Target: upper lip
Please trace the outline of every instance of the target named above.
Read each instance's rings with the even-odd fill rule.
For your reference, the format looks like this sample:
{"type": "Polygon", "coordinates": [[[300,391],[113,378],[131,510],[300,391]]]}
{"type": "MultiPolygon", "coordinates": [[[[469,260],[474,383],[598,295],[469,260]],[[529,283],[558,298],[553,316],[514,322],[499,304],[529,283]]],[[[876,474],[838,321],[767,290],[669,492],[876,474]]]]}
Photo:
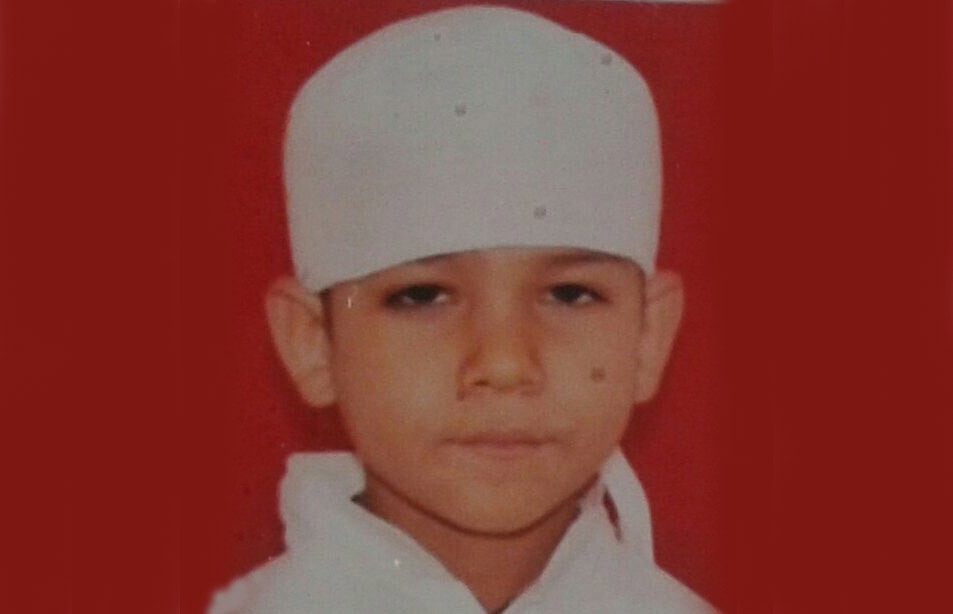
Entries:
{"type": "Polygon", "coordinates": [[[498,431],[490,430],[453,438],[452,442],[464,445],[540,445],[551,441],[551,438],[530,431],[518,430],[508,430],[498,431]]]}

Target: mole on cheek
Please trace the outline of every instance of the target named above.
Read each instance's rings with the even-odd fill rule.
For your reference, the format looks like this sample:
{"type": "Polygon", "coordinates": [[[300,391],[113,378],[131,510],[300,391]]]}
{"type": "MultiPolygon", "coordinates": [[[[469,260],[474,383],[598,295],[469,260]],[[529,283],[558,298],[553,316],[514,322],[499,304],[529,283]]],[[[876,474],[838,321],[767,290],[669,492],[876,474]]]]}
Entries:
{"type": "Polygon", "coordinates": [[[594,367],[590,373],[590,379],[595,382],[600,382],[604,380],[606,375],[604,368],[598,367],[594,367]]]}

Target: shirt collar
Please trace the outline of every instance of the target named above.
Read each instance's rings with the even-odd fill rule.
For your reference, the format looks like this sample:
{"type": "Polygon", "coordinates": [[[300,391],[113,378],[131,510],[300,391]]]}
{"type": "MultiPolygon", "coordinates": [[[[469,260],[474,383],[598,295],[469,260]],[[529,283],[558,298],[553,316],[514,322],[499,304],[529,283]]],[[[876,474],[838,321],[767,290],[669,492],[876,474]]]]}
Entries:
{"type": "MultiPolygon", "coordinates": [[[[364,471],[356,457],[350,452],[306,452],[292,455],[288,461],[288,469],[281,486],[281,514],[285,524],[285,543],[291,553],[316,554],[318,550],[326,551],[328,544],[359,554],[367,563],[384,567],[403,566],[417,574],[434,579],[445,577],[448,573],[434,557],[403,531],[372,514],[353,501],[353,497],[364,490],[365,478],[364,471]]],[[[580,514],[558,546],[538,582],[555,581],[563,572],[564,563],[573,559],[575,551],[590,542],[591,531],[612,531],[604,501],[607,494],[617,512],[615,520],[622,547],[649,561],[653,561],[651,521],[645,492],[621,450],[616,449],[607,460],[598,480],[580,501],[580,514]]]]}

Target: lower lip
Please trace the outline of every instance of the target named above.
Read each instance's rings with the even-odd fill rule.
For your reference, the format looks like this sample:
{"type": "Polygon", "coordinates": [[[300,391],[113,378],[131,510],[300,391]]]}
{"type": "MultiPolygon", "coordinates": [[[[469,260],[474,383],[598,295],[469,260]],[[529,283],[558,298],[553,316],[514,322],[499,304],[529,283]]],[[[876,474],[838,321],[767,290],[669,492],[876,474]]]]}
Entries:
{"type": "Polygon", "coordinates": [[[463,451],[482,457],[499,460],[516,460],[528,457],[538,452],[544,447],[544,443],[532,442],[508,442],[504,441],[498,442],[492,441],[484,442],[456,442],[456,446],[463,451]]]}

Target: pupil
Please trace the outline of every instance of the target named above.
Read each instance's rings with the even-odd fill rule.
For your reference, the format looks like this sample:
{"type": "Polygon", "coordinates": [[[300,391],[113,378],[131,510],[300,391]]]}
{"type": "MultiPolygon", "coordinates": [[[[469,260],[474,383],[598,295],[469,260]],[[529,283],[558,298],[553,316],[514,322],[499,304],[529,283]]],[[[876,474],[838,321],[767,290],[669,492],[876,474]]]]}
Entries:
{"type": "Polygon", "coordinates": [[[553,293],[558,300],[564,302],[575,302],[587,292],[586,289],[581,286],[575,285],[562,285],[554,287],[553,293]]]}
{"type": "Polygon", "coordinates": [[[416,303],[428,303],[436,300],[440,292],[440,288],[433,285],[422,285],[420,286],[413,286],[407,289],[404,293],[407,298],[416,303]]]}

